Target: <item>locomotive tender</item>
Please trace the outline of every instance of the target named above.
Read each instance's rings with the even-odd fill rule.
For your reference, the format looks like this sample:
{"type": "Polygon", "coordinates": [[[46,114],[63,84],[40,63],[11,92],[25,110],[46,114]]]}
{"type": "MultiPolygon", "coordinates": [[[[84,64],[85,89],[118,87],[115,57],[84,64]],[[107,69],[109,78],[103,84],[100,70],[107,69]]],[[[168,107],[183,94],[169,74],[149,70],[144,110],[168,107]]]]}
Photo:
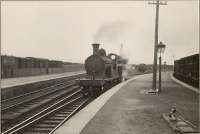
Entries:
{"type": "Polygon", "coordinates": [[[122,78],[122,65],[124,60],[118,55],[113,53],[106,55],[106,52],[103,48],[99,49],[100,44],[92,44],[93,48],[93,54],[86,59],[85,62],[85,69],[87,73],[87,76],[88,77],[77,80],[77,82],[82,88],[83,86],[82,91],[83,95],[87,95],[96,96],[100,95],[101,93],[113,86],[121,82],[122,78]]]}

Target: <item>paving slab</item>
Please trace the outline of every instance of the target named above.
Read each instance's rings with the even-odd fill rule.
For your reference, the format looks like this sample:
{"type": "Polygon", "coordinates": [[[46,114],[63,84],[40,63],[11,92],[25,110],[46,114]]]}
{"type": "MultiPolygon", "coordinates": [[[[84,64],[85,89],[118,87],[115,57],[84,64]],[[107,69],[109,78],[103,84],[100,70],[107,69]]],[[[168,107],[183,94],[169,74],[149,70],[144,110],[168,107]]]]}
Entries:
{"type": "Polygon", "coordinates": [[[172,130],[177,132],[186,133],[191,133],[198,132],[198,130],[194,130],[196,129],[192,127],[194,126],[191,126],[191,123],[187,123],[189,122],[184,120],[183,119],[180,115],[176,117],[176,120],[170,120],[170,119],[169,115],[165,114],[162,115],[163,117],[166,121],[172,130]]]}
{"type": "Polygon", "coordinates": [[[142,134],[176,134],[179,132],[174,132],[166,123],[164,119],[161,117],[163,113],[169,112],[172,105],[176,103],[177,111],[181,113],[184,117],[195,125],[198,125],[198,114],[199,110],[198,99],[199,96],[198,93],[192,91],[174,82],[170,77],[170,73],[162,73],[163,83],[163,87],[161,93],[154,95],[150,95],[140,94],[141,90],[150,89],[152,82],[152,74],[145,75],[129,83],[121,89],[114,95],[111,98],[104,106],[95,116],[84,128],[81,132],[81,134],[142,134]]]}

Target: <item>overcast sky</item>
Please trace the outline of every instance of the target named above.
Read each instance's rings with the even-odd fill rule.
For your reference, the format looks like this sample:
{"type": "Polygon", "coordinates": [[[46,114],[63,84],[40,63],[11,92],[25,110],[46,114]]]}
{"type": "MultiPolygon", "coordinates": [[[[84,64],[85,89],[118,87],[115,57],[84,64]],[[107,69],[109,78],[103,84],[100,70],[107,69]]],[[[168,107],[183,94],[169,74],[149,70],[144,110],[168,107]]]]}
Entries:
{"type": "MultiPolygon", "coordinates": [[[[149,5],[147,1],[65,1],[25,1],[9,2],[3,1],[1,5],[1,19],[2,29],[1,34],[2,38],[1,51],[2,54],[24,57],[29,57],[27,56],[53,59],[74,62],[83,62],[92,52],[91,43],[102,43],[101,47],[106,48],[107,53],[114,52],[119,54],[120,44],[123,44],[122,54],[128,58],[130,63],[136,64],[141,63],[152,64],[153,60],[155,20],[155,5],[149,5]]],[[[199,42],[198,1],[168,1],[168,5],[163,5],[160,7],[159,32],[159,41],[166,43],[166,49],[163,58],[168,64],[172,64],[174,59],[177,59],[192,54],[199,53],[199,42]]]]}

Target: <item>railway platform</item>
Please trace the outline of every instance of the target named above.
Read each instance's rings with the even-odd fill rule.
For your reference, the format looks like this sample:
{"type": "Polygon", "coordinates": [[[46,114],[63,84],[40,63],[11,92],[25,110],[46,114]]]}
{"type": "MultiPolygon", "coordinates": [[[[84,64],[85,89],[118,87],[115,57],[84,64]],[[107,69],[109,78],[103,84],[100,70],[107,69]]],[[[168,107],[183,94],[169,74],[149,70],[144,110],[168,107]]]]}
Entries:
{"type": "Polygon", "coordinates": [[[37,82],[50,80],[64,77],[68,77],[71,76],[86,73],[83,71],[77,71],[75,72],[70,72],[60,73],[45,75],[34,76],[22,77],[13,78],[1,79],[1,88],[7,88],[17,86],[33,83],[37,82]]]}
{"type": "Polygon", "coordinates": [[[38,90],[45,87],[50,86],[56,83],[57,83],[63,79],[70,77],[72,77],[84,74],[86,72],[82,71],[78,71],[74,72],[70,72],[53,74],[36,76],[22,77],[15,78],[1,79],[1,98],[3,101],[6,100],[21,96],[38,90]]]}
{"type": "Polygon", "coordinates": [[[134,77],[129,80],[124,82],[109,90],[96,99],[80,111],[70,119],[54,132],[54,134],[120,134],[179,134],[173,131],[162,117],[162,114],[169,113],[172,106],[176,103],[176,108],[178,113],[192,124],[197,127],[199,123],[199,93],[193,91],[179,84],[172,80],[170,72],[163,72],[162,77],[162,92],[158,94],[147,95],[142,93],[143,90],[147,90],[151,88],[152,82],[152,74],[147,74],[139,76],[134,77]]]}

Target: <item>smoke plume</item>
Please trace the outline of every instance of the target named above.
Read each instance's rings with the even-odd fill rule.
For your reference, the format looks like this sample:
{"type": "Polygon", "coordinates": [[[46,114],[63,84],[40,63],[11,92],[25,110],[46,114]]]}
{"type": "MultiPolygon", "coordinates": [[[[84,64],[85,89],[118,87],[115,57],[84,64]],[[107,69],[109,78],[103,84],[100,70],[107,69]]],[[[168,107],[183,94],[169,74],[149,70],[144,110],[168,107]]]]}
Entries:
{"type": "Polygon", "coordinates": [[[105,23],[100,27],[95,35],[94,42],[99,43],[116,44],[116,43],[119,44],[124,40],[123,37],[124,34],[127,29],[127,23],[122,21],[115,21],[113,22],[105,23]]]}

